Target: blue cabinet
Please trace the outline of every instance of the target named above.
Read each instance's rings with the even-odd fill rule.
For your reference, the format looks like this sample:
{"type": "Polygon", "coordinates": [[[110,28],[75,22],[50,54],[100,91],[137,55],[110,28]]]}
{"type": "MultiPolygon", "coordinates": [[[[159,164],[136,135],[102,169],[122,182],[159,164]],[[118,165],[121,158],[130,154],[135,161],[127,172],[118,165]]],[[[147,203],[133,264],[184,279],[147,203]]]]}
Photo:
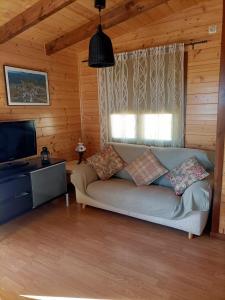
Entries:
{"type": "Polygon", "coordinates": [[[17,174],[2,180],[0,180],[0,223],[3,223],[31,209],[32,209],[32,197],[31,182],[29,174],[17,174]]]}
{"type": "Polygon", "coordinates": [[[47,165],[42,165],[39,157],[28,161],[28,163],[21,167],[0,169],[0,224],[1,224],[38,206],[57,197],[67,193],[67,191],[65,161],[54,159],[47,165]]]}
{"type": "Polygon", "coordinates": [[[36,170],[30,173],[32,190],[33,208],[34,208],[50,200],[65,194],[67,193],[67,188],[66,171],[65,162],[61,162],[56,164],[47,166],[38,170],[36,170]]]}

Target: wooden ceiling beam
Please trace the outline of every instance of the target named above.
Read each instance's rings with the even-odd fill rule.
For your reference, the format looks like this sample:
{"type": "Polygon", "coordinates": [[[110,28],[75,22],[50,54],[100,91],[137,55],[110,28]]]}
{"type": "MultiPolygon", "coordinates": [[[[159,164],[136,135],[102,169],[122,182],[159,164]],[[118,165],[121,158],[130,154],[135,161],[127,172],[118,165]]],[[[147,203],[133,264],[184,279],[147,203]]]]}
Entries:
{"type": "Polygon", "coordinates": [[[15,17],[5,24],[0,27],[0,44],[1,44],[9,40],[28,29],[33,26],[37,24],[48,17],[53,14],[77,0],[40,0],[15,17]]]}
{"type": "MultiPolygon", "coordinates": [[[[154,8],[160,5],[168,2],[168,0],[124,0],[123,3],[113,8],[109,11],[104,14],[102,18],[103,29],[108,29],[123,22],[140,14],[146,11],[154,8]]],[[[99,23],[99,18],[97,17],[89,22],[69,32],[50,42],[45,45],[46,49],[46,54],[49,55],[53,54],[61,50],[79,42],[88,38],[96,31],[96,28],[99,23]]]]}
{"type": "Polygon", "coordinates": [[[77,14],[82,17],[86,19],[88,20],[86,21],[90,21],[97,17],[98,15],[98,10],[94,11],[89,8],[88,8],[85,6],[84,6],[78,2],[76,2],[75,5],[74,4],[71,8],[71,12],[72,11],[76,14],[77,14]]]}

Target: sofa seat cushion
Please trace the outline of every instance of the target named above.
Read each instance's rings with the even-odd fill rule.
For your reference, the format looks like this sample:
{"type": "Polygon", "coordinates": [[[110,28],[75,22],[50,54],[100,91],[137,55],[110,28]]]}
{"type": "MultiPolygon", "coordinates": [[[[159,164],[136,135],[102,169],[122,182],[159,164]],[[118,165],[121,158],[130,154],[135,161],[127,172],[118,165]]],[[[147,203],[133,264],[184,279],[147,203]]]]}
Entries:
{"type": "Polygon", "coordinates": [[[180,202],[180,197],[175,195],[172,189],[165,187],[155,185],[145,186],[136,186],[133,182],[122,179],[116,178],[112,178],[106,181],[102,181],[98,180],[88,185],[87,190],[87,194],[99,203],[130,212],[146,215],[170,218],[177,206],[180,202]]]}

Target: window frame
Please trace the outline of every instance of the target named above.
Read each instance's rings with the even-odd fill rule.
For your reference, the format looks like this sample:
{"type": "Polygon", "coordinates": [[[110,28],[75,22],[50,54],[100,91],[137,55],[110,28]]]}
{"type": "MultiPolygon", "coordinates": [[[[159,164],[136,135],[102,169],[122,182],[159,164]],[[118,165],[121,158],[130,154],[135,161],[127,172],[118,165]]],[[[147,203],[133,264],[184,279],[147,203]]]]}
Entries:
{"type": "Polygon", "coordinates": [[[127,113],[115,113],[110,115],[110,130],[111,140],[114,142],[119,142],[136,143],[140,142],[140,141],[145,144],[149,144],[149,145],[157,143],[161,143],[166,146],[170,146],[172,142],[173,138],[172,134],[173,118],[173,114],[169,112],[163,113],[152,113],[150,112],[146,113],[146,112],[141,114],[127,113]],[[144,133],[144,116],[146,116],[147,115],[171,115],[171,137],[169,140],[163,139],[156,139],[144,138],[143,131],[144,133]],[[112,116],[115,115],[122,115],[120,116],[129,115],[134,115],[135,117],[135,134],[134,138],[130,138],[118,137],[113,136],[112,121],[112,116]],[[140,127],[139,124],[141,124],[142,128],[140,131],[140,127]]]}

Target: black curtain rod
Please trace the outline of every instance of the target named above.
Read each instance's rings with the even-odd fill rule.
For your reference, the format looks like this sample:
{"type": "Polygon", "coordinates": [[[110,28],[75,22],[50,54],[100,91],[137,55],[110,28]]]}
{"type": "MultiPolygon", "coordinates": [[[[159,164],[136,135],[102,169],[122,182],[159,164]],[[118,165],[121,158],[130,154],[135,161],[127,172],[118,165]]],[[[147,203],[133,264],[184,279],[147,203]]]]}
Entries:
{"type": "Polygon", "coordinates": [[[208,40],[202,40],[200,41],[195,41],[187,43],[184,43],[184,46],[192,46],[192,49],[194,49],[194,46],[197,44],[203,44],[208,42],[208,40]]]}
{"type": "MultiPolygon", "coordinates": [[[[201,40],[199,41],[195,41],[187,43],[184,43],[184,46],[192,46],[192,49],[194,49],[194,46],[198,44],[204,44],[208,42],[208,40],[201,40]]],[[[89,61],[87,60],[83,60],[82,63],[86,63],[89,61]]],[[[165,46],[169,45],[171,44],[168,44],[165,46]]],[[[156,47],[158,46],[153,46],[156,47]]],[[[158,47],[160,47],[159,45],[158,47]]],[[[135,51],[134,49],[133,51],[135,51]]],[[[131,50],[130,52],[132,52],[131,50]]]]}

